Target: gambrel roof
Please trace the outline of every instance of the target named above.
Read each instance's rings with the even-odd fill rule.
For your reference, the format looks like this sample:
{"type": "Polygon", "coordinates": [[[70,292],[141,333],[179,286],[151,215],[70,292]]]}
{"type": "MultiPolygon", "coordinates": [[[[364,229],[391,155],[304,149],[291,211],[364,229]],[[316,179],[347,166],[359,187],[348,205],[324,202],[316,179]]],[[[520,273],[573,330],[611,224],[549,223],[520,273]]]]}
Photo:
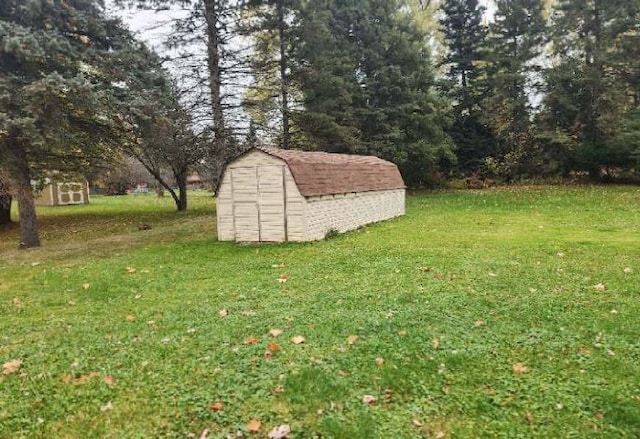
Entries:
{"type": "Polygon", "coordinates": [[[370,191],[391,190],[405,188],[404,182],[396,165],[392,163],[374,156],[351,155],[311,151],[287,150],[272,148],[260,148],[259,150],[285,161],[291,172],[301,194],[306,197],[324,195],[370,191]]]}

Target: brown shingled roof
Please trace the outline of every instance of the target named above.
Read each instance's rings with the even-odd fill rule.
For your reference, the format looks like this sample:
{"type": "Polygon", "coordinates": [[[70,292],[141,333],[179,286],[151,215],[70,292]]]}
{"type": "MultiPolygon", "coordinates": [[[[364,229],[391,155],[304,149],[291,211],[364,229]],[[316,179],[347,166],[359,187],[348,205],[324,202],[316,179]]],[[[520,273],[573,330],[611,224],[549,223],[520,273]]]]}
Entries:
{"type": "Polygon", "coordinates": [[[405,188],[404,182],[396,165],[374,156],[366,156],[278,149],[274,148],[260,148],[261,151],[285,161],[289,167],[300,192],[304,196],[313,196],[368,191],[387,190],[405,188]]]}

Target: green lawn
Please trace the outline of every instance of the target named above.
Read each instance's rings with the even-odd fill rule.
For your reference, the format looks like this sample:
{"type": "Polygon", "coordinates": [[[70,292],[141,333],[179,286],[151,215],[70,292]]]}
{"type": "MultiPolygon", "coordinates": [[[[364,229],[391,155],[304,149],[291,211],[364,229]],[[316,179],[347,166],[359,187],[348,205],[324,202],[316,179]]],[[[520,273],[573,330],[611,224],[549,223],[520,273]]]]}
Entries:
{"type": "Polygon", "coordinates": [[[171,200],[146,196],[114,198],[94,197],[88,206],[40,209],[44,248],[31,251],[16,251],[16,232],[0,232],[0,364],[8,365],[0,375],[0,437],[84,438],[225,437],[265,437],[276,425],[289,424],[292,438],[451,438],[484,437],[595,438],[640,437],[640,191],[639,187],[548,187],[428,193],[407,198],[407,216],[318,243],[252,246],[216,242],[213,200],[205,194],[192,199],[193,210],[182,215],[172,211],[171,200]],[[254,418],[262,423],[258,433],[249,433],[247,423],[254,418]],[[377,398],[373,405],[362,402],[365,394],[377,398]],[[303,336],[305,343],[293,344],[294,336],[303,336]],[[150,224],[151,230],[137,230],[140,224],[150,224]],[[268,333],[273,329],[283,330],[276,338],[268,333]]]}

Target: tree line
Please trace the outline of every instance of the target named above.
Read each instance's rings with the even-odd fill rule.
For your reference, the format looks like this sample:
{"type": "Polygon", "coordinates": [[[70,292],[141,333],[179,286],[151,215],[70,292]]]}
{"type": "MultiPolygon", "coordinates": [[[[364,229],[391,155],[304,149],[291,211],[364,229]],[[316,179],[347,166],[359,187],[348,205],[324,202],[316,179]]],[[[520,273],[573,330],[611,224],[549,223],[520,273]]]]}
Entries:
{"type": "Polygon", "coordinates": [[[215,181],[227,160],[247,147],[266,146],[376,155],[398,164],[408,186],[430,186],[464,176],[505,181],[583,175],[593,178],[636,175],[640,153],[640,0],[495,0],[493,17],[475,0],[114,0],[118,6],[170,11],[178,7],[186,13],[172,19],[172,29],[166,40],[174,56],[171,74],[163,66],[164,60],[135,38],[119,21],[108,17],[103,3],[96,0],[0,0],[0,221],[6,221],[12,195],[18,200],[23,246],[38,246],[32,184],[48,175],[109,165],[120,155],[133,156],[162,181],[162,170],[171,169],[180,190],[163,181],[180,210],[186,208],[185,175],[196,164],[206,164],[215,181]]]}

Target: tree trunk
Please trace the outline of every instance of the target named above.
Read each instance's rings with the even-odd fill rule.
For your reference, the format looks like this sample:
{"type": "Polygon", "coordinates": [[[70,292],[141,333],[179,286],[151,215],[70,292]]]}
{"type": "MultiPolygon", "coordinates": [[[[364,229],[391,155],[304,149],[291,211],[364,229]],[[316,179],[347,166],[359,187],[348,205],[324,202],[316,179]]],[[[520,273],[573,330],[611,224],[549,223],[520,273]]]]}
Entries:
{"type": "Polygon", "coordinates": [[[284,0],[277,0],[277,13],[279,40],[280,62],[280,74],[281,96],[282,130],[282,149],[289,149],[290,144],[288,94],[288,87],[287,66],[288,62],[286,47],[285,26],[286,26],[284,14],[284,0]]]}
{"type": "Polygon", "coordinates": [[[20,238],[20,248],[40,247],[40,243],[37,220],[33,191],[28,171],[26,173],[22,172],[22,178],[16,182],[17,189],[16,194],[19,212],[20,238]]]}
{"type": "Polygon", "coordinates": [[[204,0],[205,14],[205,19],[207,27],[207,60],[209,72],[209,84],[213,117],[214,147],[214,163],[216,170],[216,181],[219,181],[221,177],[226,158],[226,132],[224,116],[222,105],[221,84],[220,47],[220,38],[218,32],[219,19],[220,9],[219,0],[204,0]]]}
{"type": "Polygon", "coordinates": [[[11,222],[11,212],[12,198],[8,191],[8,185],[1,180],[0,181],[0,227],[9,225],[11,222]]]}
{"type": "Polygon", "coordinates": [[[6,141],[9,161],[8,171],[12,186],[14,188],[18,205],[20,233],[20,248],[40,247],[40,243],[34,197],[29,167],[27,157],[24,148],[20,145],[18,137],[20,133],[10,133],[9,137],[6,141]]]}
{"type": "Polygon", "coordinates": [[[175,178],[177,183],[178,189],[178,199],[176,203],[178,211],[183,211],[187,210],[187,172],[176,173],[175,178]]]}
{"type": "Polygon", "coordinates": [[[10,212],[11,214],[12,197],[8,193],[4,192],[0,188],[0,226],[5,226],[11,224],[11,217],[10,212]]]}

